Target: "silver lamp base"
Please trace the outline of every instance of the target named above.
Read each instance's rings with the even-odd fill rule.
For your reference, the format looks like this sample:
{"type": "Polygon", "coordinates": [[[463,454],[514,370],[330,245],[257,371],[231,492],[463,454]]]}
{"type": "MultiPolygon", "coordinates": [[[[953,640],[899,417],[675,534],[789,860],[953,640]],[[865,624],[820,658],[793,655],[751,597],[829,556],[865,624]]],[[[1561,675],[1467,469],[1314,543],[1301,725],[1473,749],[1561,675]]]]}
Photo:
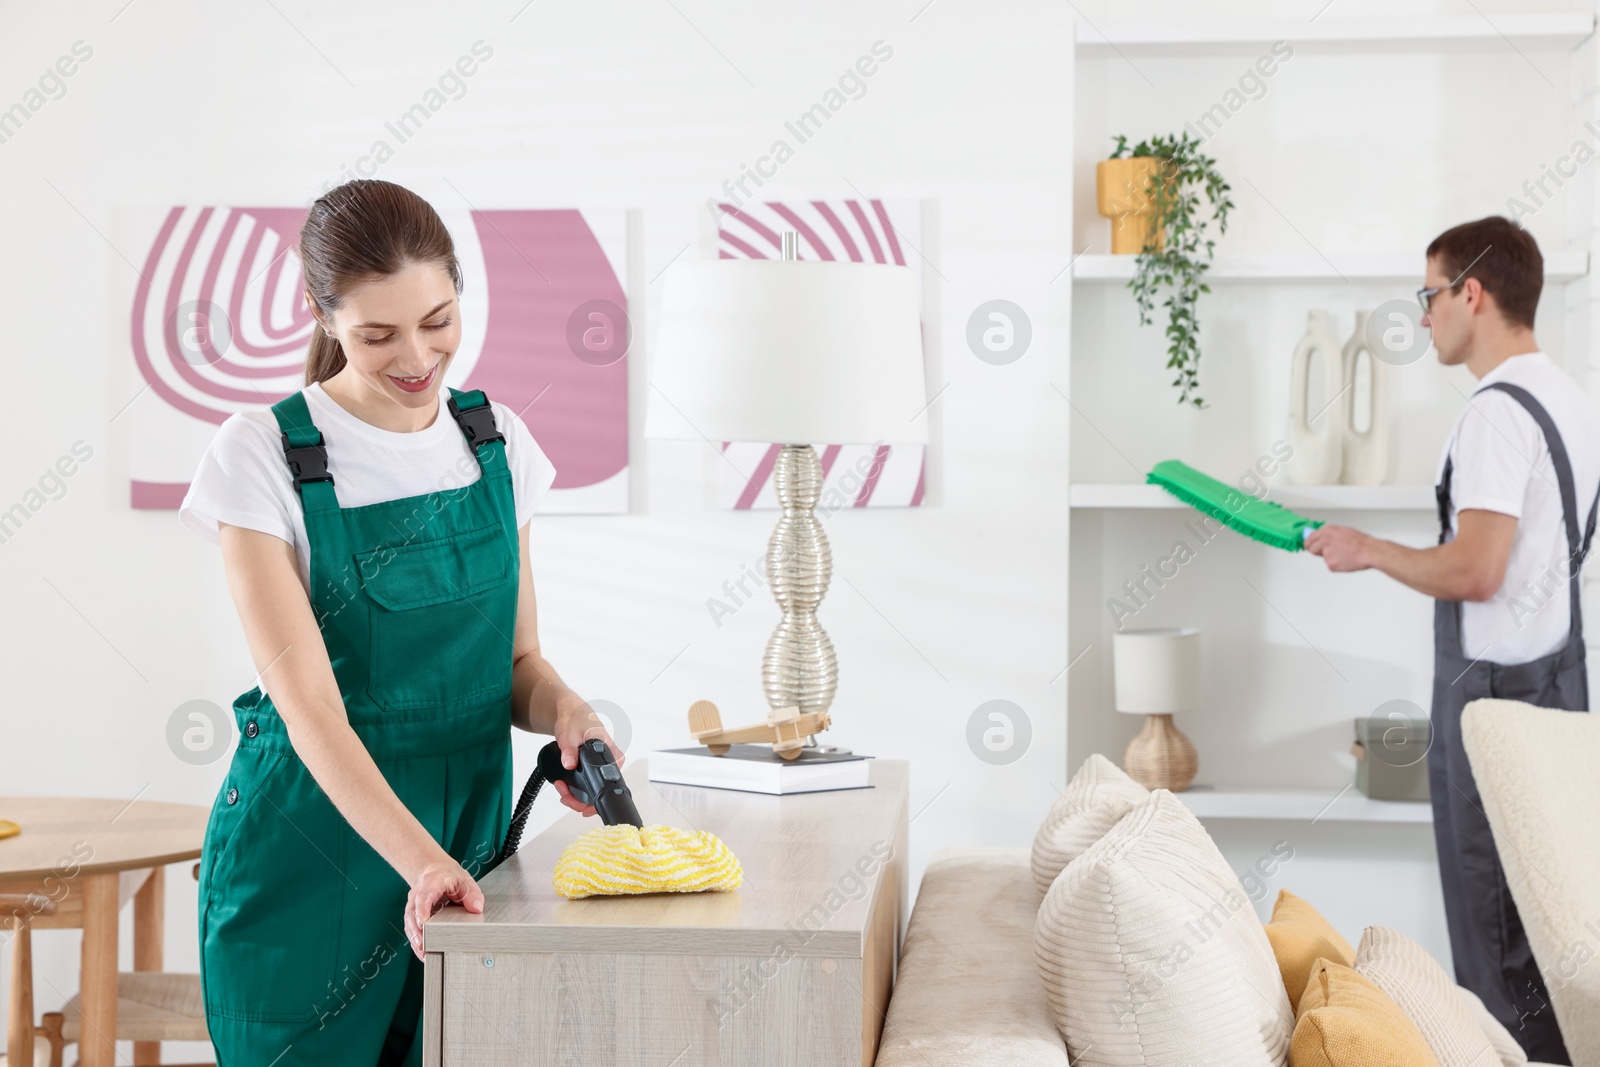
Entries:
{"type": "MultiPolygon", "coordinates": [[[[798,706],[801,713],[828,711],[836,691],[837,665],[831,641],[816,619],[816,611],[831,579],[831,548],[814,512],[824,477],[816,451],[808,445],[784,445],[776,459],[771,481],[783,512],[769,541],[765,560],[767,579],[783,615],[767,644],[762,663],[763,688],[771,709],[798,706]]],[[[843,752],[835,746],[806,745],[812,751],[843,752]]]]}

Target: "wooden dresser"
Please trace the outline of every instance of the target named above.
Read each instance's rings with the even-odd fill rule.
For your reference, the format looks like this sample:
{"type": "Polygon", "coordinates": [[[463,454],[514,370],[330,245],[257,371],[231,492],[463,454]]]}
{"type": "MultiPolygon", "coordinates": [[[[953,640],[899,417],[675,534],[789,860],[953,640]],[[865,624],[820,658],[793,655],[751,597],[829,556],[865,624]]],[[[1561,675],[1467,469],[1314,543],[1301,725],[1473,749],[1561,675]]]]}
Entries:
{"type": "Polygon", "coordinates": [[[649,783],[645,758],[623,768],[644,822],[710,831],[727,843],[743,865],[744,883],[735,891],[566,900],[553,891],[550,875],[562,847],[600,821],[568,813],[481,881],[487,905],[477,916],[452,905],[425,924],[424,1064],[434,1067],[486,1067],[566,1063],[595,1067],[816,1067],[874,1063],[906,918],[909,766],[905,761],[872,760],[872,789],[781,796],[649,783]]]}

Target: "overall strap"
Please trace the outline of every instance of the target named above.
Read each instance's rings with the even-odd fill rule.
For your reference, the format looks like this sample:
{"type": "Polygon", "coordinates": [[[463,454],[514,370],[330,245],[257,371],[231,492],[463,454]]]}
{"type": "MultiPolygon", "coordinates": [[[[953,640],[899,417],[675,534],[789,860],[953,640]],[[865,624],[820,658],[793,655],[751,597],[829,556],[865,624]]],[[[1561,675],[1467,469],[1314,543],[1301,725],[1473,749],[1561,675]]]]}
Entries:
{"type": "MultiPolygon", "coordinates": [[[[1462,626],[1460,601],[1435,599],[1434,632],[1436,657],[1463,658],[1461,644],[1462,626]]],[[[1447,446],[1445,461],[1440,480],[1435,489],[1437,508],[1440,525],[1439,544],[1444,544],[1449,536],[1452,504],[1450,491],[1453,471],[1453,459],[1447,446]]]]}
{"type": "Polygon", "coordinates": [[[1569,633],[1581,634],[1581,568],[1588,551],[1596,521],[1596,507],[1600,507],[1600,491],[1591,507],[1585,532],[1580,536],[1575,483],[1568,454],[1561,436],[1553,420],[1541,403],[1525,388],[1505,382],[1497,382],[1477,390],[1473,395],[1492,390],[1501,391],[1515,399],[1534,419],[1543,433],[1557,478],[1569,551],[1568,556],[1570,601],[1569,633]]]}
{"type": "Polygon", "coordinates": [[[1452,504],[1450,492],[1453,472],[1453,457],[1447,452],[1440,482],[1435,488],[1437,511],[1440,524],[1438,543],[1442,545],[1447,541],[1450,531],[1450,515],[1452,504]]]}
{"type": "Polygon", "coordinates": [[[509,472],[505,451],[505,437],[496,427],[493,411],[483,390],[462,391],[449,386],[448,408],[477,459],[484,476],[496,471],[509,472]]]}
{"type": "Polygon", "coordinates": [[[296,390],[271,407],[278,423],[285,458],[306,512],[338,509],[332,477],[328,470],[326,448],[321,434],[312,420],[303,393],[296,390]]]}

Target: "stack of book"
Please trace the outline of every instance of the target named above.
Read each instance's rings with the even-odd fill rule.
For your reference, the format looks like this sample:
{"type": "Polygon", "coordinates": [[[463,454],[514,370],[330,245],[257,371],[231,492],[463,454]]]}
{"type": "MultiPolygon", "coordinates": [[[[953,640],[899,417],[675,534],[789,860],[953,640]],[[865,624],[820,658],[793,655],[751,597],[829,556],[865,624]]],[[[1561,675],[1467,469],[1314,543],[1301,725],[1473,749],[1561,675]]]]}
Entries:
{"type": "Polygon", "coordinates": [[[740,744],[731,744],[725,755],[715,756],[704,746],[650,751],[648,761],[649,781],[780,795],[870,787],[870,757],[845,752],[827,753],[803,750],[797,758],[789,761],[775,754],[770,744],[740,744]]]}

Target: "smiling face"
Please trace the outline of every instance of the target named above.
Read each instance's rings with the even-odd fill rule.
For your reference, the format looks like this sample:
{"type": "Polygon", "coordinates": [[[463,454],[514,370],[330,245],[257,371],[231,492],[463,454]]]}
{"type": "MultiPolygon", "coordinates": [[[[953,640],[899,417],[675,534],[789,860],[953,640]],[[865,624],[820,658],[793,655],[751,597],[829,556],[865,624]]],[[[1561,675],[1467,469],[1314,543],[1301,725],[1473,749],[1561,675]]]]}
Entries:
{"type": "Polygon", "coordinates": [[[379,397],[413,410],[427,410],[435,403],[445,371],[460,342],[461,330],[457,295],[448,270],[439,263],[410,263],[393,275],[378,277],[352,287],[332,315],[313,312],[332,336],[341,343],[347,364],[337,375],[352,392],[374,399],[379,397]]]}

